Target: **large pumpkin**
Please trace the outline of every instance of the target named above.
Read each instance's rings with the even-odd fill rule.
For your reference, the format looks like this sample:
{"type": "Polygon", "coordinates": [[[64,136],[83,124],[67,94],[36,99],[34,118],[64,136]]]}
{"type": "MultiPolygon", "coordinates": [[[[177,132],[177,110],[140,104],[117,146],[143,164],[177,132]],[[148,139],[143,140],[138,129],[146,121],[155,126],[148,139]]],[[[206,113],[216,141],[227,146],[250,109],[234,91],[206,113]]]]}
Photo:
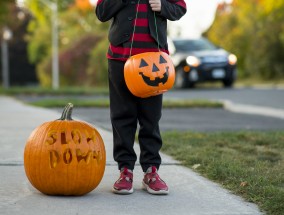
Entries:
{"type": "Polygon", "coordinates": [[[124,71],[124,76],[126,84],[128,88],[132,94],[138,97],[144,98],[161,94],[167,91],[172,88],[175,80],[175,71],[174,67],[170,58],[166,53],[162,52],[148,52],[136,55],[129,58],[125,64],[124,71]]]}
{"type": "Polygon", "coordinates": [[[32,132],[26,143],[24,154],[24,164],[26,175],[33,186],[44,194],[53,195],[82,195],[91,191],[97,187],[103,176],[105,168],[106,158],[104,143],[100,135],[96,129],[90,125],[82,121],[78,121],[72,120],[71,116],[73,105],[69,103],[64,110],[61,118],[57,120],[43,123],[32,132]]]}

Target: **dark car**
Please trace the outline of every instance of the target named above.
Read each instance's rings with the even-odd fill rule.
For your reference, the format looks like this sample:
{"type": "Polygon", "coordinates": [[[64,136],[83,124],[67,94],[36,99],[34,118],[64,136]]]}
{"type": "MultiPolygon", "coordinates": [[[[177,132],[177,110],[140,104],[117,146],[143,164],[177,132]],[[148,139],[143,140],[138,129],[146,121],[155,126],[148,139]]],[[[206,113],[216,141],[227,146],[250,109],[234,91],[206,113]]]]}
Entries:
{"type": "Polygon", "coordinates": [[[237,68],[237,57],[233,54],[229,53],[223,49],[216,46],[204,38],[199,38],[197,39],[181,39],[169,40],[169,47],[176,70],[176,74],[175,87],[178,88],[194,87],[195,84],[199,82],[216,81],[221,81],[225,87],[232,87],[236,78],[237,68]]]}

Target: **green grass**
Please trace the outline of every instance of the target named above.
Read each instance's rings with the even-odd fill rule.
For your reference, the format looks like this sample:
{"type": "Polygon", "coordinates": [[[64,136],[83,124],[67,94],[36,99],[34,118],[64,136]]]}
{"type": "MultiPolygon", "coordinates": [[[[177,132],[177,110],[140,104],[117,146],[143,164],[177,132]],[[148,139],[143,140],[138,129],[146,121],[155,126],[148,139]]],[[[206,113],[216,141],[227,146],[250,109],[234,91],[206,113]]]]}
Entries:
{"type": "Polygon", "coordinates": [[[226,188],[243,197],[249,201],[258,204],[260,208],[270,215],[280,215],[284,214],[284,131],[282,132],[231,132],[209,133],[179,132],[167,132],[163,133],[164,144],[162,150],[176,159],[182,162],[182,164],[221,184],[226,188]]]}
{"type": "Polygon", "coordinates": [[[163,102],[163,107],[168,108],[223,108],[223,103],[214,101],[204,100],[169,100],[165,99],[163,102]]]}
{"type": "Polygon", "coordinates": [[[109,101],[108,99],[104,99],[102,98],[94,100],[78,99],[74,99],[70,98],[71,99],[65,98],[67,99],[44,99],[37,101],[27,103],[36,106],[51,108],[56,107],[60,107],[64,108],[67,103],[72,103],[76,109],[77,106],[78,107],[109,107],[109,101]]]}
{"type": "MultiPolygon", "coordinates": [[[[28,103],[35,106],[46,107],[50,108],[53,107],[63,107],[68,103],[73,103],[75,107],[108,107],[109,105],[109,99],[107,99],[101,98],[88,100],[84,99],[76,99],[69,98],[65,99],[43,99],[38,101],[30,102],[28,103]]],[[[164,108],[222,108],[223,104],[219,102],[210,101],[204,100],[165,100],[163,103],[164,108]]]]}
{"type": "Polygon", "coordinates": [[[0,88],[0,95],[17,95],[21,94],[28,95],[108,95],[108,88],[106,87],[98,87],[94,88],[82,87],[63,87],[57,90],[54,90],[50,88],[34,87],[12,87],[8,89],[6,89],[0,88]]]}

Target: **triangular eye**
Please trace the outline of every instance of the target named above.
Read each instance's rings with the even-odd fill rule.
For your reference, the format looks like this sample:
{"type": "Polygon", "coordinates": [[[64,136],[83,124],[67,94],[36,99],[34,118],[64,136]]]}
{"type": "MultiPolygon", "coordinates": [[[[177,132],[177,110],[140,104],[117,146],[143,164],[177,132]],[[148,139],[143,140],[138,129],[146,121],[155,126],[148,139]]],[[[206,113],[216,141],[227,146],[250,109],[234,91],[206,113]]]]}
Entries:
{"type": "Polygon", "coordinates": [[[152,72],[158,72],[159,70],[159,68],[154,64],[153,63],[152,72]]]}
{"type": "Polygon", "coordinates": [[[167,62],[162,56],[161,54],[160,56],[160,61],[159,62],[160,64],[167,63],[167,62]]]}
{"type": "Polygon", "coordinates": [[[145,67],[148,66],[148,65],[144,59],[141,59],[141,62],[139,68],[145,67]]]}

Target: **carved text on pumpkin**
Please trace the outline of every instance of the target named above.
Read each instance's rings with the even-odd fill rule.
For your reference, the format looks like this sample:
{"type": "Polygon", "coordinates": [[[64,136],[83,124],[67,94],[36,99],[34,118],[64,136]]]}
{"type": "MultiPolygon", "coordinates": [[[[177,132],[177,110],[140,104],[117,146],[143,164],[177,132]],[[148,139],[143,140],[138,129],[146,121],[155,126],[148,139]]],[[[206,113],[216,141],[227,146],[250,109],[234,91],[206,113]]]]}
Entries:
{"type": "MultiPolygon", "coordinates": [[[[71,148],[66,148],[63,152],[62,154],[59,152],[53,149],[49,150],[49,160],[50,166],[53,170],[60,162],[62,162],[67,165],[71,163],[74,159],[77,160],[77,163],[84,162],[88,165],[92,159],[96,160],[99,164],[102,159],[102,156],[100,150],[95,146],[95,142],[94,140],[96,139],[95,134],[91,135],[86,131],[83,133],[85,133],[86,143],[94,147],[91,147],[96,149],[90,149],[86,152],[85,153],[79,148],[74,149],[76,150],[71,150],[71,148]]],[[[80,131],[76,130],[72,131],[70,136],[72,137],[68,139],[68,135],[67,132],[65,131],[50,131],[47,136],[45,143],[50,146],[54,144],[59,140],[61,145],[66,145],[71,144],[73,143],[77,145],[79,144],[83,144],[83,135],[81,135],[80,131]]]]}

